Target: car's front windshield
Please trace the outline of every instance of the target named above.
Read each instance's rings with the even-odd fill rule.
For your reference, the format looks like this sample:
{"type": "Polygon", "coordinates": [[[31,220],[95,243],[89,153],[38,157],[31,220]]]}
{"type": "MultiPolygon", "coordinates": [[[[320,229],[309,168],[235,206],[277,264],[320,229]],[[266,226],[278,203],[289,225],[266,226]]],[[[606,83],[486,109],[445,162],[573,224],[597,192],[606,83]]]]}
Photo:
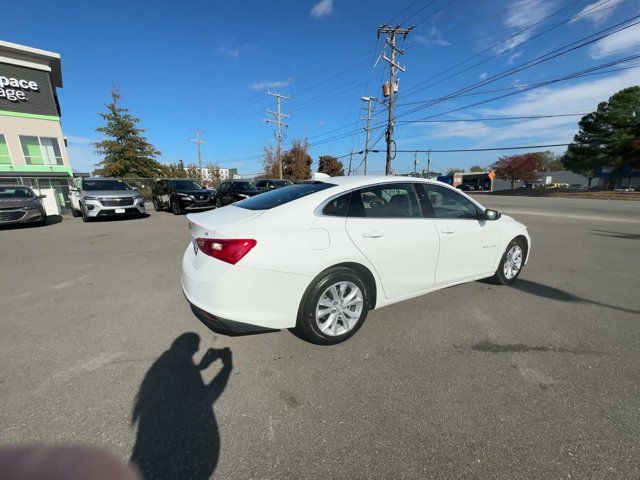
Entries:
{"type": "Polygon", "coordinates": [[[9,187],[0,187],[0,199],[10,199],[31,198],[34,196],[29,189],[25,187],[15,187],[11,186],[9,187]]]}
{"type": "Polygon", "coordinates": [[[256,190],[257,188],[253,183],[249,182],[236,182],[234,183],[236,191],[245,191],[256,190]]]}
{"type": "Polygon", "coordinates": [[[102,179],[93,179],[91,180],[83,180],[82,184],[83,190],[88,191],[115,190],[133,190],[127,183],[122,180],[102,179]]]}
{"type": "Polygon", "coordinates": [[[203,188],[197,183],[193,181],[189,180],[172,180],[171,183],[172,187],[179,190],[199,190],[203,188]]]}

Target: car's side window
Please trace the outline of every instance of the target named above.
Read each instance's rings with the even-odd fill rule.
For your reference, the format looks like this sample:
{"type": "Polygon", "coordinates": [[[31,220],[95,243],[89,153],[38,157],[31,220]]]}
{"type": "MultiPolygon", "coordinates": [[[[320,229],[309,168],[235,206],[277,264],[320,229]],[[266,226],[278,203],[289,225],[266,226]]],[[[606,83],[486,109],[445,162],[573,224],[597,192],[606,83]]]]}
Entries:
{"type": "Polygon", "coordinates": [[[475,204],[452,189],[431,184],[418,184],[417,189],[425,217],[455,219],[478,219],[478,212],[475,204]]]}
{"type": "Polygon", "coordinates": [[[219,192],[222,193],[226,193],[228,190],[228,183],[222,183],[219,188],[219,192]]]}
{"type": "Polygon", "coordinates": [[[323,215],[343,217],[346,217],[349,207],[351,192],[340,196],[329,201],[324,207],[322,211],[323,215]]]}
{"type": "Polygon", "coordinates": [[[390,183],[386,184],[376,185],[357,190],[352,193],[348,214],[349,217],[384,218],[421,218],[422,216],[414,187],[412,183],[390,183]]]}
{"type": "Polygon", "coordinates": [[[265,187],[266,185],[266,181],[264,180],[262,180],[256,183],[256,187],[261,188],[265,187]]]}

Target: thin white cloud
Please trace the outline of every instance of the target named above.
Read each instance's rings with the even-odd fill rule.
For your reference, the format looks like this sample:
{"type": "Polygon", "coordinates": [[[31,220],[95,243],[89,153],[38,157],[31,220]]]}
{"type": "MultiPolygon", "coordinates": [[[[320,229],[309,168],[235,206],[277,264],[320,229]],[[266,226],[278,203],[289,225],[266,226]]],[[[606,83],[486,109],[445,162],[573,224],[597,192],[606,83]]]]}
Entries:
{"type": "Polygon", "coordinates": [[[590,49],[590,54],[592,58],[597,59],[603,58],[617,53],[635,48],[640,47],[640,24],[636,24],[636,25],[616,33],[608,37],[603,38],[594,44],[590,49]]]}
{"type": "Polygon", "coordinates": [[[515,32],[526,27],[526,30],[511,37],[507,40],[501,43],[494,49],[499,53],[514,48],[530,38],[535,33],[537,25],[527,29],[527,27],[533,23],[549,15],[555,6],[555,2],[551,0],[545,0],[541,2],[531,2],[525,5],[518,5],[519,1],[511,2],[510,7],[512,7],[504,20],[504,24],[515,32]]]}
{"type": "Polygon", "coordinates": [[[416,43],[427,45],[431,44],[441,46],[449,46],[452,44],[444,39],[441,33],[435,26],[431,26],[428,31],[426,36],[422,35],[417,35],[413,36],[412,40],[416,43]]]}
{"type": "Polygon", "coordinates": [[[272,88],[283,88],[290,85],[292,81],[292,78],[288,78],[283,80],[265,80],[251,84],[248,88],[255,90],[260,90],[272,88]]]}
{"type": "Polygon", "coordinates": [[[70,145],[92,145],[96,140],[89,138],[80,136],[76,136],[70,135],[72,136],[66,136],[67,142],[70,145]]]}
{"type": "MultiPolygon", "coordinates": [[[[508,105],[498,108],[484,110],[478,114],[489,116],[515,116],[548,115],[560,113],[578,113],[594,111],[599,103],[609,99],[612,95],[620,90],[637,84],[637,71],[629,70],[597,80],[588,80],[561,87],[551,87],[530,91],[508,105]]],[[[525,143],[533,141],[553,144],[571,142],[578,129],[579,116],[545,118],[520,121],[507,124],[490,124],[490,131],[483,131],[484,139],[480,146],[495,145],[508,141],[525,143]]],[[[466,136],[470,138],[477,138],[474,131],[470,131],[468,136],[461,132],[459,136],[466,136]]]]}
{"type": "Polygon", "coordinates": [[[612,15],[617,7],[624,0],[599,0],[588,5],[575,16],[569,23],[573,23],[583,19],[589,20],[596,25],[600,24],[612,15]]]}
{"type": "Polygon", "coordinates": [[[333,0],[322,0],[314,5],[311,10],[310,15],[314,18],[318,18],[331,15],[333,11],[333,0]]]}
{"type": "Polygon", "coordinates": [[[238,43],[235,38],[228,38],[223,44],[219,45],[217,49],[217,53],[221,55],[228,56],[235,59],[239,58],[242,52],[255,51],[257,47],[254,45],[246,42],[242,43],[238,43]]]}
{"type": "Polygon", "coordinates": [[[470,122],[460,121],[458,122],[454,122],[439,124],[431,129],[428,135],[431,138],[437,139],[456,138],[473,138],[480,139],[491,133],[491,128],[486,123],[480,122],[470,122]]]}
{"type": "Polygon", "coordinates": [[[238,58],[240,54],[240,52],[239,48],[229,48],[221,46],[217,50],[220,54],[229,56],[233,58],[238,58]]]}
{"type": "Polygon", "coordinates": [[[519,51],[514,53],[508,57],[508,64],[513,64],[518,58],[522,56],[523,52],[524,51],[519,51]]]}

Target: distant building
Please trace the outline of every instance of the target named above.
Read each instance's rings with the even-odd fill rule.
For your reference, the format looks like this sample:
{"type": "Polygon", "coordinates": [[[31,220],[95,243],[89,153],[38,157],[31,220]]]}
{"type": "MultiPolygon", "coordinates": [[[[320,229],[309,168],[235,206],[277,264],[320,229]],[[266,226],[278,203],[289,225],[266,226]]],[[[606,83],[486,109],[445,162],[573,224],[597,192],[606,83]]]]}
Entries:
{"type": "Polygon", "coordinates": [[[202,167],[202,174],[203,180],[214,181],[215,183],[216,179],[222,181],[230,179],[238,179],[242,177],[238,173],[238,168],[208,167],[202,167]]]}
{"type": "Polygon", "coordinates": [[[55,197],[59,211],[69,210],[69,188],[73,175],[60,122],[61,112],[56,90],[62,87],[61,61],[58,53],[12,43],[0,41],[0,183],[21,184],[31,186],[42,193],[55,197]]]}

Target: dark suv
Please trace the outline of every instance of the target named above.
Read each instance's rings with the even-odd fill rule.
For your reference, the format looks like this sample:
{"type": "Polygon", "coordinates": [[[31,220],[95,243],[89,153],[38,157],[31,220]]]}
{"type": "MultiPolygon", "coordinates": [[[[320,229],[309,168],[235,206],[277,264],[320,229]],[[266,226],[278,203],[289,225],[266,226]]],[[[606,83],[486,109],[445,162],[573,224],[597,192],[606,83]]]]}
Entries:
{"type": "Polygon", "coordinates": [[[290,180],[276,179],[264,179],[259,181],[255,184],[257,188],[261,191],[266,191],[288,186],[293,184],[290,180]]]}
{"type": "Polygon", "coordinates": [[[159,180],[154,186],[152,190],[152,199],[155,211],[159,211],[168,208],[176,215],[187,212],[211,209],[215,207],[214,201],[215,195],[215,191],[208,190],[203,188],[193,180],[187,179],[169,179],[167,180],[159,180]]]}
{"type": "Polygon", "coordinates": [[[245,180],[230,180],[222,182],[215,196],[215,206],[218,208],[262,193],[253,183],[245,180]]]}

